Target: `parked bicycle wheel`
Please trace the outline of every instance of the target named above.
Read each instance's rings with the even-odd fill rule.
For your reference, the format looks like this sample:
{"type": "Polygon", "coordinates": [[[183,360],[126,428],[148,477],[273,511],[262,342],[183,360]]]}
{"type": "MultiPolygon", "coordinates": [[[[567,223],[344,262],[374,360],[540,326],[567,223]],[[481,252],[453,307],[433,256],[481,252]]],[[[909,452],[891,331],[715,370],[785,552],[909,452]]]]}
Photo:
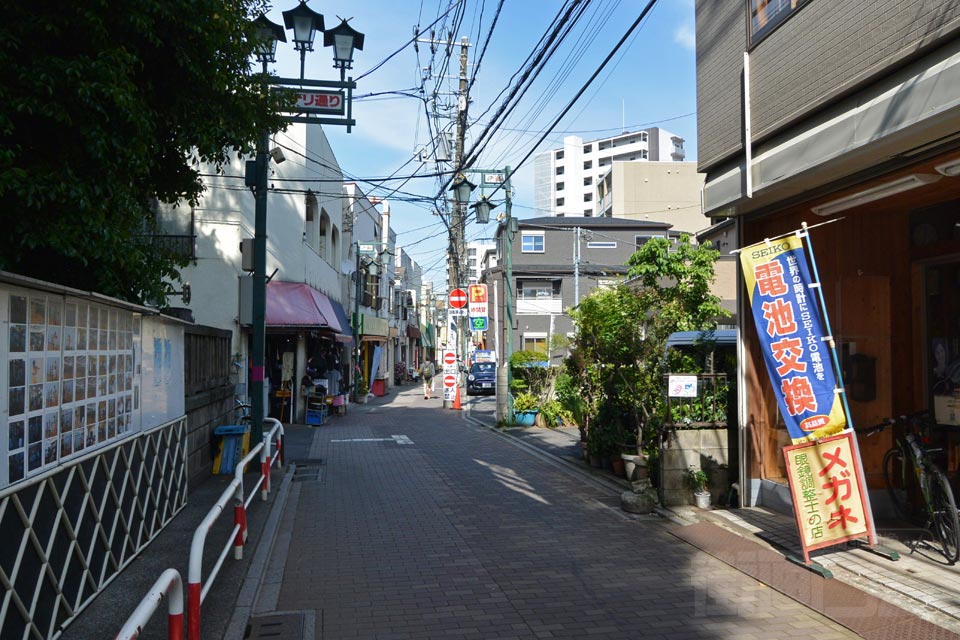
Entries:
{"type": "Polygon", "coordinates": [[[912,515],[908,508],[909,480],[911,476],[909,464],[904,458],[902,450],[896,447],[889,450],[885,455],[883,461],[883,470],[884,478],[890,499],[899,517],[909,519],[912,515]]]}
{"type": "Polygon", "coordinates": [[[943,547],[944,555],[951,564],[955,563],[960,557],[960,523],[953,493],[945,476],[940,469],[934,468],[928,470],[930,481],[930,504],[932,519],[931,526],[934,534],[938,539],[943,547]]]}

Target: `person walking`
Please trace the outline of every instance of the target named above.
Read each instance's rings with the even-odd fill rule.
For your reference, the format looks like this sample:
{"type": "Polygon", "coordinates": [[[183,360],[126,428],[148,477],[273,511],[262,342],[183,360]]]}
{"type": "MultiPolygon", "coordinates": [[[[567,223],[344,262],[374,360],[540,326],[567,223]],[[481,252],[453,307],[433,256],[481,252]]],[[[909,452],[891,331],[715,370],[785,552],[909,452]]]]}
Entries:
{"type": "Polygon", "coordinates": [[[434,363],[428,359],[421,364],[420,374],[423,385],[424,395],[424,399],[430,399],[433,392],[433,379],[435,375],[435,368],[434,363]]]}

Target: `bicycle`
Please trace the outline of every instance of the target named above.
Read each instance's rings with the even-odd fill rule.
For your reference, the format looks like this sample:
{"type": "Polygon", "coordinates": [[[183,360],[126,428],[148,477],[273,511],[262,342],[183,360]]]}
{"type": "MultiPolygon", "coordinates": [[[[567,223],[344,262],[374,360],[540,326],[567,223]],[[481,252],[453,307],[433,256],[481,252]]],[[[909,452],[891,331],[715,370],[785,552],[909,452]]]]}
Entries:
{"type": "Polygon", "coordinates": [[[960,557],[960,521],[953,492],[945,474],[932,459],[930,455],[940,449],[930,449],[925,446],[923,433],[928,412],[920,412],[893,419],[887,419],[878,425],[859,431],[868,436],[882,432],[887,426],[902,425],[904,435],[896,436],[894,444],[885,454],[883,460],[883,475],[891,501],[895,509],[903,519],[915,521],[919,518],[924,529],[930,532],[943,548],[943,554],[950,564],[956,563],[960,557]],[[924,500],[923,510],[917,513],[917,509],[911,510],[908,499],[918,488],[924,500]]]}
{"type": "Polygon", "coordinates": [[[234,416],[236,422],[235,423],[240,425],[247,424],[251,421],[252,415],[252,404],[242,401],[239,397],[235,397],[234,416]]]}

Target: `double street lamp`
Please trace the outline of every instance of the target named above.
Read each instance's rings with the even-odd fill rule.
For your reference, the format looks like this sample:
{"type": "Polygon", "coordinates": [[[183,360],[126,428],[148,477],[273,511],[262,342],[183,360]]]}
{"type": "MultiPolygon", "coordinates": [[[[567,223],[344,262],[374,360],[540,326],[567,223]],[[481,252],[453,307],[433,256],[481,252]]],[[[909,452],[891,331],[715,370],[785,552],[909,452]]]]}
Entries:
{"type": "MultiPolygon", "coordinates": [[[[355,122],[352,118],[352,91],[356,86],[352,79],[345,79],[346,70],[352,68],[354,50],[363,48],[364,36],[350,27],[345,19],[334,29],[325,30],[323,16],[309,8],[305,0],[301,0],[297,6],[282,13],[284,27],[272,22],[262,14],[254,21],[256,42],[253,53],[262,66],[262,80],[264,91],[274,88],[292,92],[298,97],[293,113],[285,118],[288,123],[346,125],[348,133],[355,122]],[[312,50],[317,31],[324,33],[323,45],[333,47],[334,68],[340,69],[340,81],[309,80],[304,78],[305,53],[312,50]],[[300,80],[273,77],[268,74],[268,64],[274,62],[278,42],[287,42],[285,28],[293,31],[294,48],[301,53],[300,80]]],[[[251,399],[251,441],[255,443],[261,439],[265,412],[263,393],[264,389],[267,207],[270,130],[262,128],[258,137],[255,160],[247,162],[246,185],[254,188],[255,202],[254,264],[252,298],[251,399]]]]}

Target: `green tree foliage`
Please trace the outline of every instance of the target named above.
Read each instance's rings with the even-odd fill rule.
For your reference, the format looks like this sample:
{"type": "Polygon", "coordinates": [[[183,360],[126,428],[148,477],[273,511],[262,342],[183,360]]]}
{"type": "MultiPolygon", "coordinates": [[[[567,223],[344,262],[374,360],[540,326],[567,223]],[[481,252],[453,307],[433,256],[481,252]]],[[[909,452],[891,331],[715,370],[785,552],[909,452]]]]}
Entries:
{"type": "Polygon", "coordinates": [[[666,351],[666,339],[675,331],[714,329],[717,319],[726,315],[719,298],[710,293],[710,285],[714,277],[714,264],[719,253],[706,245],[695,246],[686,235],[674,246],[664,239],[654,239],[644,244],[628,261],[630,282],[592,293],[572,312],[577,328],[574,351],[567,363],[567,370],[578,381],[583,401],[590,412],[590,428],[605,431],[607,435],[593,439],[624,444],[633,439],[642,447],[651,443],[664,411],[664,373],[671,354],[666,351]]]}
{"type": "Polygon", "coordinates": [[[153,241],[153,202],[177,203],[186,217],[203,190],[198,168],[205,162],[221,168],[232,152],[249,152],[255,144],[258,127],[281,128],[280,107],[285,98],[263,92],[258,71],[251,68],[254,39],[250,21],[266,6],[262,0],[130,0],[119,4],[105,0],[8,2],[0,28],[0,214],[4,231],[0,238],[0,268],[133,301],[163,300],[161,277],[176,278],[183,259],[153,241]]]}

